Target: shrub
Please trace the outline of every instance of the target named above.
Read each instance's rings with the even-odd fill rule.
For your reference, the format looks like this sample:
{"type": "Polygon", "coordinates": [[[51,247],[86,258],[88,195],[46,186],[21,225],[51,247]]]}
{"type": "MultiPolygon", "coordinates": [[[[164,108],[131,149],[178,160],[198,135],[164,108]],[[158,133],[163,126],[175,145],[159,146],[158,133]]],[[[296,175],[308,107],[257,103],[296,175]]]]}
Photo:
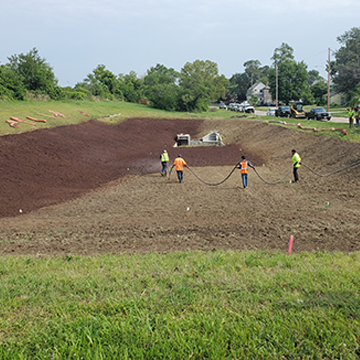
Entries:
{"type": "Polygon", "coordinates": [[[79,91],[69,91],[71,92],[66,92],[66,98],[72,100],[78,100],[83,101],[87,100],[87,93],[79,91]]]}

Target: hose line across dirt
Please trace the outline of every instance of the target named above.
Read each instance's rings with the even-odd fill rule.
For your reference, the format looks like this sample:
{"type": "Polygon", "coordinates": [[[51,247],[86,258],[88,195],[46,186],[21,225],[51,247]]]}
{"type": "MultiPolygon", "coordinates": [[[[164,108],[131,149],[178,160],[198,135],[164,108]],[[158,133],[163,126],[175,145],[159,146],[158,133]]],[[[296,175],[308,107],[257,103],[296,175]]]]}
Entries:
{"type": "MultiPolygon", "coordinates": [[[[307,165],[303,163],[300,163],[309,170],[316,175],[320,177],[326,177],[340,172],[360,164],[360,160],[357,161],[349,165],[339,169],[326,174],[320,174],[318,173],[312,169],[307,165]]],[[[237,167],[237,164],[226,177],[221,181],[217,183],[210,183],[203,180],[189,167],[188,168],[191,173],[199,180],[205,184],[211,186],[216,186],[220,185],[230,178],[230,177],[233,173],[237,167]]],[[[255,168],[254,170],[256,174],[261,180],[267,184],[272,185],[274,185],[278,184],[284,180],[291,172],[293,170],[293,166],[292,166],[285,176],[279,180],[274,182],[270,182],[261,177],[255,168]]],[[[171,167],[169,174],[169,181],[171,174],[172,168],[171,167]]]]}
{"type": "Polygon", "coordinates": [[[301,164],[312,172],[316,175],[320,177],[326,177],[337,173],[345,170],[352,167],[360,164],[360,160],[357,161],[347,166],[334,171],[327,174],[320,174],[315,171],[308,166],[306,164],[302,163],[301,164]]]}
{"type": "MultiPolygon", "coordinates": [[[[303,163],[300,164],[302,165],[311,171],[311,172],[320,177],[326,177],[340,172],[352,167],[360,164],[360,160],[359,160],[354,163],[334,171],[326,174],[320,174],[315,171],[312,169],[307,165],[303,163]]],[[[262,178],[254,168],[254,170],[255,172],[261,180],[268,184],[273,185],[277,184],[283,181],[291,172],[293,168],[292,166],[291,168],[285,176],[281,179],[275,182],[269,182],[262,178]]]]}
{"type": "MultiPolygon", "coordinates": [[[[188,168],[191,173],[199,180],[205,184],[211,186],[217,186],[225,182],[233,173],[237,167],[236,165],[227,176],[221,181],[217,183],[209,183],[203,180],[189,167],[188,168]]],[[[170,179],[172,169],[171,167],[169,174],[169,181],[170,179]]]]}
{"type": "Polygon", "coordinates": [[[294,167],[291,167],[287,174],[282,178],[279,180],[275,182],[270,182],[262,178],[256,170],[255,168],[254,170],[255,172],[260,179],[267,184],[271,185],[275,185],[283,181],[291,172],[293,168],[294,167]]]}
{"type": "Polygon", "coordinates": [[[235,166],[228,175],[227,177],[226,177],[221,181],[217,183],[210,183],[206,182],[199,177],[191,168],[188,168],[194,175],[197,178],[202,182],[207,185],[212,186],[217,186],[225,182],[233,173],[237,167],[238,166],[235,166]]]}

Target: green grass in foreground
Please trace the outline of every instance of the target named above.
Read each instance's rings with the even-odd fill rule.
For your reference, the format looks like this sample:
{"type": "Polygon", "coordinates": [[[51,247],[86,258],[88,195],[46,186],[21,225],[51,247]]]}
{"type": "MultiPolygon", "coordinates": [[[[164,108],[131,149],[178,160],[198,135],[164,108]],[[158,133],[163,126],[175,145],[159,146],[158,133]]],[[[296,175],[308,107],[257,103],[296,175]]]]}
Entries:
{"type": "Polygon", "coordinates": [[[112,255],[88,257],[73,256],[41,258],[31,257],[2,257],[0,265],[0,359],[240,359],[358,359],[360,355],[360,303],[359,290],[360,254],[301,253],[289,256],[284,254],[267,252],[219,252],[203,253],[202,252],[135,255],[112,255]]]}

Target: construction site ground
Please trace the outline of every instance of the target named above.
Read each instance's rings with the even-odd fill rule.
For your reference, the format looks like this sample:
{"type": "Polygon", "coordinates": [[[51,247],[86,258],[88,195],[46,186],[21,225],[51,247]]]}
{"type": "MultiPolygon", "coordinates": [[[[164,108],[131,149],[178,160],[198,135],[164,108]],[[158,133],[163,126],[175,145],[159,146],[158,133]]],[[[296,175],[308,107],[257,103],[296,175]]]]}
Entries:
{"type": "Polygon", "coordinates": [[[18,255],[45,255],[165,252],[194,250],[211,251],[219,249],[287,251],[290,235],[294,238],[293,251],[336,251],[351,252],[360,250],[360,166],[354,166],[342,172],[326,177],[318,177],[303,166],[299,169],[300,183],[293,184],[291,174],[278,185],[265,184],[250,168],[248,189],[242,186],[239,170],[235,170],[228,180],[217,186],[206,185],[185,168],[183,184],[178,183],[175,170],[169,179],[160,175],[160,154],[166,148],[172,161],[180,153],[194,172],[207,183],[218,183],[228,175],[244,154],[254,164],[259,175],[270,182],[279,181],[291,168],[291,151],[294,147],[299,153],[303,162],[319,173],[325,174],[357,162],[360,156],[360,145],[324,135],[266,123],[260,120],[237,119],[223,120],[173,120],[131,119],[117,125],[110,126],[94,120],[75,125],[0,137],[0,200],[0,253],[18,255]],[[174,147],[174,137],[179,133],[190,134],[192,139],[198,139],[215,129],[222,135],[225,146],[174,147]]]}

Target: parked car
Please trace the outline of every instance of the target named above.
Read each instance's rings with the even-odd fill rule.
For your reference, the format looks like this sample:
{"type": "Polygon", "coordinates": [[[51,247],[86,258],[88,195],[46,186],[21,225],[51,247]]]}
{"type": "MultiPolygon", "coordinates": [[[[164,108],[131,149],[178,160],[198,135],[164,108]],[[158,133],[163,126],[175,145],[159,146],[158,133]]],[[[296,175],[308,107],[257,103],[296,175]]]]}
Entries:
{"type": "Polygon", "coordinates": [[[290,106],[279,106],[275,111],[275,116],[278,117],[285,117],[289,118],[290,116],[290,106]]]}
{"type": "Polygon", "coordinates": [[[243,112],[248,113],[255,113],[255,108],[253,106],[249,105],[244,105],[243,108],[243,112]]]}
{"type": "Polygon", "coordinates": [[[269,116],[275,116],[275,114],[276,108],[269,108],[267,111],[266,115],[269,116]]]}
{"type": "Polygon", "coordinates": [[[235,111],[239,112],[243,112],[244,110],[244,106],[240,104],[236,104],[236,106],[235,111]]]}
{"type": "Polygon", "coordinates": [[[321,107],[316,107],[318,108],[313,108],[308,112],[306,114],[306,118],[309,119],[319,120],[323,120],[325,119],[329,121],[331,118],[331,114],[321,107]]]}
{"type": "Polygon", "coordinates": [[[234,103],[230,103],[228,106],[228,110],[233,111],[235,111],[235,106],[238,105],[234,103]]]}
{"type": "Polygon", "coordinates": [[[225,103],[220,103],[219,105],[219,109],[223,109],[227,110],[227,107],[225,103]]]}

